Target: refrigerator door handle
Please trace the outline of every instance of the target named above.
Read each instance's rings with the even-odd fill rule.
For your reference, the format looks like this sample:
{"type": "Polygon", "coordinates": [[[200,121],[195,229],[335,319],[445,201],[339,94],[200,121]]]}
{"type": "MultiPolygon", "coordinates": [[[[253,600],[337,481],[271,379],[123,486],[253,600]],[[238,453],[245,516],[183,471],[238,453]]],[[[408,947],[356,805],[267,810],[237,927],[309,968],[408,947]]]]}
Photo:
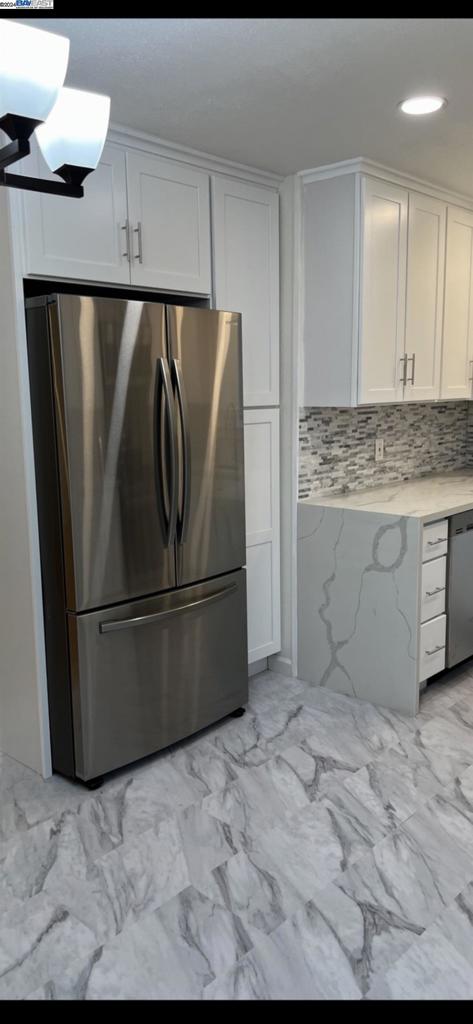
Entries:
{"type": "Polygon", "coordinates": [[[189,518],[190,506],[190,460],[191,456],[190,435],[187,414],[187,403],[180,362],[177,358],[172,359],[172,370],[179,409],[182,445],[182,467],[183,479],[181,508],[178,515],[177,528],[177,539],[180,544],[185,542],[189,518]]]}
{"type": "Polygon", "coordinates": [[[178,507],[178,478],[177,455],[175,420],[173,411],[172,387],[168,364],[164,357],[160,357],[157,361],[155,396],[155,423],[154,427],[155,441],[155,463],[157,496],[165,543],[168,548],[173,544],[176,530],[178,507]],[[168,453],[171,473],[167,473],[165,448],[167,447],[166,442],[161,433],[161,398],[164,394],[164,412],[167,425],[168,443],[168,453]],[[165,491],[165,485],[168,485],[169,505],[169,515],[166,510],[165,491]]]}
{"type": "Polygon", "coordinates": [[[191,610],[197,607],[215,602],[232,593],[237,589],[237,584],[233,583],[212,594],[202,598],[174,607],[158,612],[122,620],[113,620],[99,623],[99,632],[103,634],[108,632],[115,631],[158,622],[173,616],[178,613],[191,610]]]}

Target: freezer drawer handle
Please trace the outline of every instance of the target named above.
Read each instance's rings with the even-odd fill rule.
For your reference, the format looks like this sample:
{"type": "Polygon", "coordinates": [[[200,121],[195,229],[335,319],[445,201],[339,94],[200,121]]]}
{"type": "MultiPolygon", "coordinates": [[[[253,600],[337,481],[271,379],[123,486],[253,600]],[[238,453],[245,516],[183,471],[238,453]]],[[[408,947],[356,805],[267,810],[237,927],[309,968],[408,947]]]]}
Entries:
{"type": "Polygon", "coordinates": [[[444,590],[445,590],[445,587],[441,586],[437,586],[432,590],[427,590],[426,592],[426,596],[430,597],[435,595],[439,593],[444,590]]]}
{"type": "Polygon", "coordinates": [[[175,607],[160,612],[152,613],[148,615],[122,620],[115,620],[99,623],[99,632],[103,634],[112,631],[120,630],[153,623],[161,621],[178,613],[192,610],[197,607],[211,603],[221,599],[237,589],[237,584],[233,583],[206,597],[175,607]]]}
{"type": "Polygon", "coordinates": [[[446,538],[441,537],[434,540],[436,541],[430,541],[432,540],[427,541],[427,546],[435,546],[439,544],[445,542],[446,538]]]}
{"type": "Polygon", "coordinates": [[[440,644],[441,645],[437,645],[434,649],[425,651],[426,655],[431,656],[438,652],[444,648],[444,645],[440,644]]]}

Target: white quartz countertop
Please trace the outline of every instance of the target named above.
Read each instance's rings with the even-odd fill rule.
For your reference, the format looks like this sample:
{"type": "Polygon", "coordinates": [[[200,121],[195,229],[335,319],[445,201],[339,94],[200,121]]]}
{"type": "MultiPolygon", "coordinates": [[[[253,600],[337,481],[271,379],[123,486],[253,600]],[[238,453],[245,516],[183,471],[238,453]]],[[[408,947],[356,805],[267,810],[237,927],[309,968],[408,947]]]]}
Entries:
{"type": "Polygon", "coordinates": [[[411,517],[426,521],[433,520],[458,513],[473,508],[473,468],[448,473],[431,475],[402,482],[383,485],[364,490],[331,496],[321,495],[311,498],[301,499],[300,504],[320,507],[364,511],[411,517]]]}

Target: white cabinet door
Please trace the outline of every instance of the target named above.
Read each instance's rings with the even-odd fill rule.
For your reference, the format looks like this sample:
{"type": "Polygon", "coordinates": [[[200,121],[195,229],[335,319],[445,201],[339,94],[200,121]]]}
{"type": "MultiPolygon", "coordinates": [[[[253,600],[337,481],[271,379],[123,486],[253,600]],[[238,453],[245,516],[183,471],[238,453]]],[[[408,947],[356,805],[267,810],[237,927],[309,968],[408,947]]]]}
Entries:
{"type": "MultiPolygon", "coordinates": [[[[26,272],[30,274],[118,283],[130,284],[130,269],[127,254],[127,210],[125,154],[121,148],[106,144],[99,165],[84,181],[84,198],[78,199],[28,192],[23,193],[25,232],[25,250],[26,272]]],[[[59,180],[50,172],[35,144],[31,156],[25,159],[22,172],[43,178],[59,180]]]]}
{"type": "Polygon", "coordinates": [[[210,235],[210,179],[207,173],[156,156],[129,150],[127,154],[127,172],[129,215],[132,238],[131,284],[171,291],[204,294],[211,294],[210,235]]]}
{"type": "Polygon", "coordinates": [[[402,359],[404,355],[405,306],[408,191],[375,178],[365,177],[362,181],[361,227],[362,233],[361,262],[360,341],[359,368],[359,404],[401,401],[403,396],[402,373],[402,359]]]}
{"type": "Polygon", "coordinates": [[[216,307],[242,313],[244,402],[246,406],[278,405],[279,401],[279,248],[278,231],[279,197],[275,191],[259,186],[247,184],[216,176],[213,180],[213,229],[216,307]]]}
{"type": "Polygon", "coordinates": [[[249,663],[266,657],[280,650],[280,542],[279,517],[279,409],[251,409],[244,412],[246,529],[247,559],[248,647],[249,663]]]}
{"type": "Polygon", "coordinates": [[[455,399],[472,397],[473,343],[473,212],[449,205],[447,217],[447,231],[444,310],[441,397],[455,399]]]}
{"type": "Polygon", "coordinates": [[[446,204],[437,199],[412,191],[409,195],[408,230],[407,283],[405,350],[407,358],[406,385],[403,398],[408,401],[437,399],[440,394],[441,351],[445,254],[446,204]]]}

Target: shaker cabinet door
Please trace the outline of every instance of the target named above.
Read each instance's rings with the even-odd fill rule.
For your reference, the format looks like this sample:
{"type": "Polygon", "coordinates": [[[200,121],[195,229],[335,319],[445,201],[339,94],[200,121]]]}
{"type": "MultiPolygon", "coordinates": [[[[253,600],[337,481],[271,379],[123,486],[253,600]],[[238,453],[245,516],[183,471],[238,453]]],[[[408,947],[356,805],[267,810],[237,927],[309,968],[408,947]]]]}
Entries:
{"type": "Polygon", "coordinates": [[[362,183],[362,215],[359,381],[359,404],[403,401],[403,376],[407,235],[408,191],[379,179],[365,177],[362,183]]]}
{"type": "Polygon", "coordinates": [[[171,291],[209,295],[211,290],[210,235],[210,180],[208,174],[191,167],[149,154],[128,150],[127,155],[127,172],[129,215],[132,240],[131,269],[131,284],[171,291]]]}
{"type": "Polygon", "coordinates": [[[216,176],[213,180],[213,230],[216,307],[242,313],[242,325],[244,401],[245,406],[277,405],[279,401],[279,282],[278,195],[275,190],[216,176]]]}
{"type": "MultiPolygon", "coordinates": [[[[126,178],[124,150],[112,145],[105,145],[98,168],[84,180],[84,197],[79,199],[29,192],[23,192],[25,235],[25,252],[26,270],[28,274],[104,282],[130,284],[130,267],[128,256],[126,178]]],[[[45,179],[58,180],[49,170],[36,144],[32,145],[32,155],[23,161],[22,172],[45,179]]]]}
{"type": "Polygon", "coordinates": [[[430,401],[438,398],[440,393],[440,382],[445,250],[446,204],[434,198],[420,193],[410,192],[409,197],[405,352],[407,360],[404,400],[430,401]]]}
{"type": "Polygon", "coordinates": [[[245,458],[247,575],[248,639],[248,659],[250,663],[277,653],[280,649],[280,556],[279,493],[279,409],[247,409],[244,414],[245,458]]]}
{"type": "Polygon", "coordinates": [[[441,397],[445,399],[468,399],[472,397],[473,357],[473,212],[449,205],[447,216],[447,228],[443,338],[441,392],[441,397]]]}

